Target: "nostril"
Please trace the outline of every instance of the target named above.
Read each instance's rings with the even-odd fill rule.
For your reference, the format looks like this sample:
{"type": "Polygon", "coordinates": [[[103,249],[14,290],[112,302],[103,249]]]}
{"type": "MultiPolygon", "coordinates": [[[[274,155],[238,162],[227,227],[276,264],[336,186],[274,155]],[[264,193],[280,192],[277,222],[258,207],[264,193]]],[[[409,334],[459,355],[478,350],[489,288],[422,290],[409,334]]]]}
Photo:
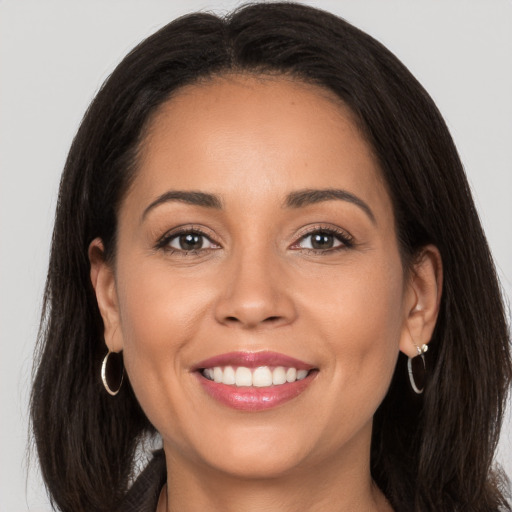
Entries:
{"type": "MultiPolygon", "coordinates": [[[[276,323],[280,321],[283,317],[276,315],[278,316],[270,316],[266,318],[263,319],[261,323],[270,324],[276,323]]],[[[225,318],[225,322],[230,323],[243,323],[240,318],[239,318],[235,316],[228,316],[225,318]]]]}
{"type": "Polygon", "coordinates": [[[270,316],[264,320],[264,322],[271,323],[278,321],[282,317],[278,316],[270,316]]]}

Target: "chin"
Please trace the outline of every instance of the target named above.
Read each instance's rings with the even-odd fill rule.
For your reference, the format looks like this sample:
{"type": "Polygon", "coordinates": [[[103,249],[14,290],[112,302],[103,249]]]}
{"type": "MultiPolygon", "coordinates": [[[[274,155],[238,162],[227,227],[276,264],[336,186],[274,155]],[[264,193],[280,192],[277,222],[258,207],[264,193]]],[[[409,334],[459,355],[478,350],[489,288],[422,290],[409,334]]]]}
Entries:
{"type": "Polygon", "coordinates": [[[309,446],[307,432],[295,432],[274,425],[252,429],[227,429],[213,436],[204,437],[196,448],[196,453],[211,469],[225,474],[244,479],[254,479],[277,478],[285,476],[297,468],[302,466],[314,446],[309,446]]]}
{"type": "Polygon", "coordinates": [[[247,453],[240,453],[228,460],[227,458],[220,463],[216,461],[211,466],[213,470],[234,477],[242,479],[251,480],[276,479],[288,476],[296,469],[301,466],[301,457],[296,454],[283,452],[274,448],[273,454],[259,452],[247,453]]]}

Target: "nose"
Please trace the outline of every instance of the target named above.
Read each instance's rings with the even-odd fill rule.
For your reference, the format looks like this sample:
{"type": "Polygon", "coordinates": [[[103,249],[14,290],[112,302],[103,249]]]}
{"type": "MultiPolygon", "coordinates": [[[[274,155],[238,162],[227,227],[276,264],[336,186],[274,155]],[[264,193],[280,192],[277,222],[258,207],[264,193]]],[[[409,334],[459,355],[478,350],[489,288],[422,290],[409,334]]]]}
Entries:
{"type": "Polygon", "coordinates": [[[293,322],[297,315],[296,308],[292,298],[292,289],[286,272],[275,258],[252,253],[233,260],[227,273],[223,276],[221,290],[215,309],[216,320],[224,325],[250,329],[284,326],[293,322]]]}

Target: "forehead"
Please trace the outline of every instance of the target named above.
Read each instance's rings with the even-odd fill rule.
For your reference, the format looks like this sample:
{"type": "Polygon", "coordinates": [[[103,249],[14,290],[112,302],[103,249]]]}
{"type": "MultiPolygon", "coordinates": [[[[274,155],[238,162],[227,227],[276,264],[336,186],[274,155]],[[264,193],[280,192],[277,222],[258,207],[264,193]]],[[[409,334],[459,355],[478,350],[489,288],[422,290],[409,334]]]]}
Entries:
{"type": "Polygon", "coordinates": [[[361,134],[354,115],[333,93],[323,88],[285,77],[227,75],[182,88],[160,107],[149,123],[140,152],[138,171],[131,190],[148,201],[166,189],[203,190],[237,198],[246,202],[262,199],[263,195],[283,196],[292,189],[311,188],[344,188],[364,195],[366,200],[381,202],[388,199],[379,169],[370,147],[361,134]]]}

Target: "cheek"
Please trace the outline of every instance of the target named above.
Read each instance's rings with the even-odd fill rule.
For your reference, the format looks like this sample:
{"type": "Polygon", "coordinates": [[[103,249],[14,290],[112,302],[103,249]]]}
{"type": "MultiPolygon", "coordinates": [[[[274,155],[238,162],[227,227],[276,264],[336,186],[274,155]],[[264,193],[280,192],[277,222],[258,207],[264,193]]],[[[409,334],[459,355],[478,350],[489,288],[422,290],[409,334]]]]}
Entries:
{"type": "Polygon", "coordinates": [[[345,276],[342,291],[336,304],[337,315],[331,308],[331,313],[334,318],[338,318],[337,324],[333,331],[333,338],[338,331],[337,341],[333,340],[332,350],[337,352],[338,359],[342,364],[345,359],[350,359],[354,364],[353,369],[368,370],[375,366],[375,374],[377,378],[381,373],[377,371],[378,367],[396,359],[402,325],[402,304],[403,296],[401,275],[395,272],[389,273],[383,269],[376,267],[365,272],[345,276]]]}
{"type": "Polygon", "coordinates": [[[367,267],[362,266],[355,272],[340,273],[338,277],[326,279],[321,289],[317,288],[314,296],[309,293],[307,303],[316,305],[310,310],[311,320],[317,326],[321,339],[325,342],[326,356],[324,361],[325,371],[318,376],[330,383],[324,387],[329,395],[327,402],[334,405],[327,413],[333,416],[334,431],[330,435],[336,436],[337,426],[349,416],[353,416],[355,429],[369,421],[385,396],[395,368],[399,350],[399,343],[403,325],[403,282],[401,265],[392,266],[374,264],[367,267]]]}
{"type": "Polygon", "coordinates": [[[324,270],[310,277],[302,288],[301,301],[303,311],[315,318],[318,328],[325,332],[334,351],[347,350],[363,353],[369,351],[386,351],[386,346],[397,346],[403,319],[403,281],[402,268],[399,260],[390,262],[386,260],[380,261],[374,258],[351,265],[348,261],[346,268],[338,271],[324,270]]]}
{"type": "Polygon", "coordinates": [[[152,348],[156,350],[168,350],[171,346],[173,352],[188,338],[192,336],[198,324],[197,319],[206,309],[211,293],[204,279],[200,276],[183,278],[164,261],[156,263],[138,260],[118,270],[118,293],[122,327],[125,345],[133,346],[133,350],[141,350],[141,356],[152,348]]]}
{"type": "Polygon", "coordinates": [[[184,361],[191,361],[187,354],[190,349],[191,341],[196,337],[209,302],[209,293],[203,282],[196,280],[183,281],[175,277],[165,265],[146,265],[142,264],[120,268],[118,281],[120,285],[118,292],[123,340],[123,351],[126,371],[138,400],[149,419],[157,427],[165,421],[164,415],[173,417],[187,399],[186,392],[178,391],[177,382],[181,379],[186,368],[184,361]]]}

